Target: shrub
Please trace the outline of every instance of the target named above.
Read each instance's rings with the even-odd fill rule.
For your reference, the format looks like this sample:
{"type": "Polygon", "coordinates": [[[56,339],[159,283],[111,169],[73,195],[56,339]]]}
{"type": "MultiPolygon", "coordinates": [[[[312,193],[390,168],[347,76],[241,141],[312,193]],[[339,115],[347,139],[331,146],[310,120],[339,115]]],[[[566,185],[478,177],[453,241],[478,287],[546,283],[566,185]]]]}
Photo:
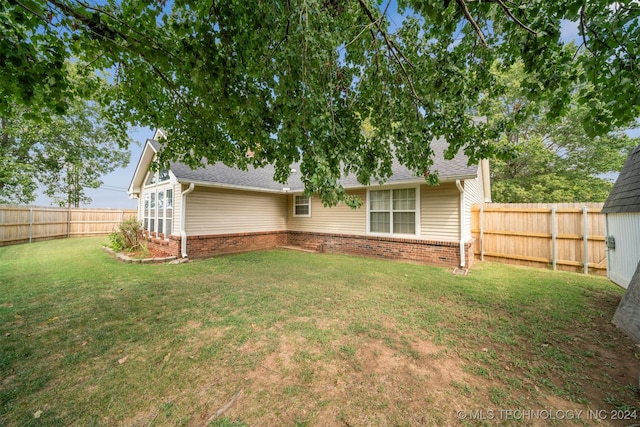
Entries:
{"type": "Polygon", "coordinates": [[[121,250],[133,251],[142,247],[142,241],[141,237],[142,233],[142,224],[134,218],[131,218],[118,225],[118,229],[109,234],[109,247],[115,251],[123,251],[121,250]]]}

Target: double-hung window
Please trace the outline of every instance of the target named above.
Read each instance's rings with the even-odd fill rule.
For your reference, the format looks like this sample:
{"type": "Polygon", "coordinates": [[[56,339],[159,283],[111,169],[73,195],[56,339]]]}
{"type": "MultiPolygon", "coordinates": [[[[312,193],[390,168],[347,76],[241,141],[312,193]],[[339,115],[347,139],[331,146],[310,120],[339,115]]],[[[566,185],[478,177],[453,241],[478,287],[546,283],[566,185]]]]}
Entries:
{"type": "Polygon", "coordinates": [[[294,195],[294,217],[311,217],[311,199],[307,197],[300,195],[294,195]]]}
{"type": "Polygon", "coordinates": [[[414,235],[418,234],[419,215],[418,202],[418,189],[414,187],[409,188],[390,189],[380,190],[370,190],[368,193],[368,229],[369,233],[384,234],[414,235]]]}

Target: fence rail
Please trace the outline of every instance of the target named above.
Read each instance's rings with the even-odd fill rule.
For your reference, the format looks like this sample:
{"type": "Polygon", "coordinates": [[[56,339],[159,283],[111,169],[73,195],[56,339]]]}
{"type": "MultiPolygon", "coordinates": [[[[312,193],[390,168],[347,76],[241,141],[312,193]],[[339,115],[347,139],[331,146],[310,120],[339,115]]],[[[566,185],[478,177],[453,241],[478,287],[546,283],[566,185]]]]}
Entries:
{"type": "Polygon", "coordinates": [[[106,235],[113,231],[121,222],[137,215],[137,211],[129,209],[58,208],[6,206],[0,205],[0,246],[45,240],[57,238],[106,235]]]}
{"type": "Polygon", "coordinates": [[[603,203],[588,203],[586,204],[488,204],[474,205],[472,209],[472,234],[477,240],[475,252],[481,259],[516,264],[520,264],[564,270],[606,275],[605,224],[604,215],[600,214],[603,203]]]}

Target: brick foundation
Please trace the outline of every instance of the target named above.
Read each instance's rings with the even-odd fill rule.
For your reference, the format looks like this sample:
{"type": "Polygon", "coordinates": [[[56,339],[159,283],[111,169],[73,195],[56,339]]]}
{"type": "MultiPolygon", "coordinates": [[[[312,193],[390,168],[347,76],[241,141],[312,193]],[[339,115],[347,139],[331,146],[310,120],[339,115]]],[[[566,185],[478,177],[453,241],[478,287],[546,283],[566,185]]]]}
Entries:
{"type": "Polygon", "coordinates": [[[178,236],[169,235],[168,240],[166,240],[164,234],[158,234],[154,232],[150,233],[145,232],[142,238],[143,240],[150,249],[156,249],[165,252],[170,255],[173,256],[181,257],[181,238],[178,236]]]}
{"type": "Polygon", "coordinates": [[[210,257],[215,255],[271,249],[287,244],[287,231],[276,231],[272,232],[237,233],[229,234],[189,236],[187,236],[187,252],[190,258],[203,258],[210,257]]]}
{"type": "MultiPolygon", "coordinates": [[[[287,245],[296,246],[321,252],[338,253],[389,259],[409,260],[450,267],[460,266],[460,252],[458,243],[451,242],[372,236],[365,236],[289,231],[275,231],[271,232],[239,233],[211,235],[187,236],[187,252],[190,258],[206,258],[216,255],[270,249],[287,245]]],[[[168,240],[156,237],[146,238],[146,244],[181,258],[181,237],[170,235],[168,240]]],[[[465,267],[470,268],[474,261],[474,238],[465,244],[465,267]]]]}
{"type": "MultiPolygon", "coordinates": [[[[397,259],[424,262],[431,265],[438,265],[452,267],[458,267],[460,263],[459,243],[449,242],[387,237],[346,235],[336,234],[300,232],[289,231],[288,244],[322,252],[348,254],[388,259],[397,259]]],[[[465,267],[470,267],[474,260],[473,247],[475,238],[465,244],[465,267]]]]}

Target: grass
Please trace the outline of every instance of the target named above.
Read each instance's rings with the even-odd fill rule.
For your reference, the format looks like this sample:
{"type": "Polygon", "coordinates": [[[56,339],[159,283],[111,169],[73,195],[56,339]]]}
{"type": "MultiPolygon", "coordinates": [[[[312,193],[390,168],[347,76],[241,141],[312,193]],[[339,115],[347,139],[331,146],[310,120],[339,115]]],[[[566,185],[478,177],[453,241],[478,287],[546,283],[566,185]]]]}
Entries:
{"type": "Polygon", "coordinates": [[[119,263],[100,250],[105,238],[59,240],[0,248],[0,424],[11,426],[48,425],[191,425],[232,426],[253,425],[435,425],[458,424],[457,412],[496,408],[617,409],[640,411],[637,362],[632,342],[609,324],[623,291],[605,278],[481,263],[467,276],[455,276],[443,268],[354,257],[274,250],[221,257],[179,265],[139,265],[119,263]]]}

